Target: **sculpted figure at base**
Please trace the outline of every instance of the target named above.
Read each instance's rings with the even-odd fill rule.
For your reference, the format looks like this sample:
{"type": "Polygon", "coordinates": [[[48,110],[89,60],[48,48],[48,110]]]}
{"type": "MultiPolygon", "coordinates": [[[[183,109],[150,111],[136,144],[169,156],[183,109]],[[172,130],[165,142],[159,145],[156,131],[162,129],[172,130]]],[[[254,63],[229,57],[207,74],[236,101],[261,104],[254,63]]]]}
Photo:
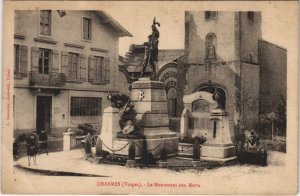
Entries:
{"type": "Polygon", "coordinates": [[[245,142],[244,147],[246,151],[260,151],[261,147],[261,145],[258,137],[256,132],[252,129],[251,131],[246,130],[245,133],[245,142]]]}
{"type": "Polygon", "coordinates": [[[136,116],[137,114],[135,110],[134,109],[134,105],[130,104],[130,100],[128,96],[124,95],[114,94],[109,94],[107,97],[111,102],[112,107],[117,108],[121,111],[119,111],[120,118],[119,123],[121,131],[122,134],[127,135],[138,135],[139,133],[138,129],[136,125],[136,116]]]}

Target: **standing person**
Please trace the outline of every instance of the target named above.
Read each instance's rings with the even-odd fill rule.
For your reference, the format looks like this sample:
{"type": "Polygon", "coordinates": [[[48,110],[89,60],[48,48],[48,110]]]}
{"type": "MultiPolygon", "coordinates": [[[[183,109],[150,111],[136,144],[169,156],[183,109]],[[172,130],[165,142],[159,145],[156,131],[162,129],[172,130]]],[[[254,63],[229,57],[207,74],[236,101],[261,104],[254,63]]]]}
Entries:
{"type": "Polygon", "coordinates": [[[39,136],[39,140],[40,148],[41,150],[45,150],[48,156],[48,139],[47,134],[45,130],[42,130],[39,136]]]}
{"type": "Polygon", "coordinates": [[[38,146],[38,140],[36,134],[32,133],[26,140],[27,144],[26,145],[27,149],[28,163],[30,167],[30,163],[32,157],[33,158],[34,164],[35,166],[36,164],[36,157],[38,146]]]}

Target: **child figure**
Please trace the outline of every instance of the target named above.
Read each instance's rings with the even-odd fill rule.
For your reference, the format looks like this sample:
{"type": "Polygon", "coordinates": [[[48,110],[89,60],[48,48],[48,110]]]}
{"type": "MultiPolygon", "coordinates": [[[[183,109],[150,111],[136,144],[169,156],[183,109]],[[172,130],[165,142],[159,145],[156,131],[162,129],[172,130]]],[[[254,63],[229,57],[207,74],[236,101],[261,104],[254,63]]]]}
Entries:
{"type": "Polygon", "coordinates": [[[34,164],[35,166],[36,164],[36,156],[38,148],[38,140],[36,134],[32,133],[27,139],[27,143],[26,145],[27,149],[28,163],[30,167],[30,162],[31,158],[33,158],[34,164]]]}

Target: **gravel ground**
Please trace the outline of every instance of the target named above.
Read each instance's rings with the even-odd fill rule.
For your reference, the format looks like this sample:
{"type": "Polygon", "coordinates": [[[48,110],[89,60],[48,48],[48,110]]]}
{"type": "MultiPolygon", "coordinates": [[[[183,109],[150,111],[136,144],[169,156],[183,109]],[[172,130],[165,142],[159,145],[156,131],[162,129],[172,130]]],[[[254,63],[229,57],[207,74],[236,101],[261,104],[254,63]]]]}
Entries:
{"type": "Polygon", "coordinates": [[[280,179],[285,179],[285,153],[270,151],[268,158],[268,166],[264,167],[249,165],[235,165],[225,166],[213,169],[196,170],[192,169],[177,171],[159,168],[129,168],[122,166],[102,164],[98,164],[84,160],[84,156],[82,148],[65,152],[59,152],[39,155],[37,158],[37,165],[29,167],[27,161],[26,157],[20,159],[18,162],[21,166],[35,170],[48,170],[68,172],[74,172],[84,174],[88,177],[68,176],[50,176],[43,174],[33,173],[23,169],[15,168],[15,178],[23,183],[23,185],[31,187],[24,192],[24,188],[20,189],[15,188],[15,193],[44,193],[51,194],[58,193],[62,194],[66,193],[83,194],[149,194],[149,188],[152,194],[199,194],[203,193],[210,194],[248,194],[261,193],[261,191],[267,191],[271,194],[281,194],[276,188],[280,188],[280,179]],[[118,187],[103,186],[99,187],[98,182],[104,183],[113,182],[139,184],[140,187],[132,185],[133,186],[126,185],[118,187]],[[177,187],[169,188],[150,188],[149,184],[157,183],[157,186],[167,184],[173,184],[177,187]],[[264,189],[263,183],[268,183],[268,187],[274,186],[274,189],[264,189]],[[66,189],[54,188],[58,184],[63,184],[66,189]],[[40,183],[47,182],[47,187],[39,186],[31,186],[42,184],[40,183]],[[184,183],[188,188],[179,187],[184,183]],[[224,189],[224,187],[233,187],[230,189],[224,189]],[[238,186],[233,186],[233,182],[238,186]],[[249,185],[245,186],[246,181],[249,185]],[[282,176],[279,179],[278,175],[282,176]]]}

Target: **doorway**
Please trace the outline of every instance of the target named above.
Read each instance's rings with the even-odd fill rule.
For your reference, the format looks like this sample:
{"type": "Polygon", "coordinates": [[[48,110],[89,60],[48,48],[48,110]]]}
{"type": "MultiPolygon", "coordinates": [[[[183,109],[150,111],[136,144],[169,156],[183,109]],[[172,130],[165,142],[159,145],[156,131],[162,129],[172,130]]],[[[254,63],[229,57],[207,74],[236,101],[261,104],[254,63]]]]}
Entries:
{"type": "Polygon", "coordinates": [[[52,105],[52,97],[50,96],[37,96],[37,100],[36,115],[36,126],[37,132],[41,132],[39,131],[44,130],[48,132],[49,133],[51,129],[51,125],[52,109],[51,111],[52,105]]]}

